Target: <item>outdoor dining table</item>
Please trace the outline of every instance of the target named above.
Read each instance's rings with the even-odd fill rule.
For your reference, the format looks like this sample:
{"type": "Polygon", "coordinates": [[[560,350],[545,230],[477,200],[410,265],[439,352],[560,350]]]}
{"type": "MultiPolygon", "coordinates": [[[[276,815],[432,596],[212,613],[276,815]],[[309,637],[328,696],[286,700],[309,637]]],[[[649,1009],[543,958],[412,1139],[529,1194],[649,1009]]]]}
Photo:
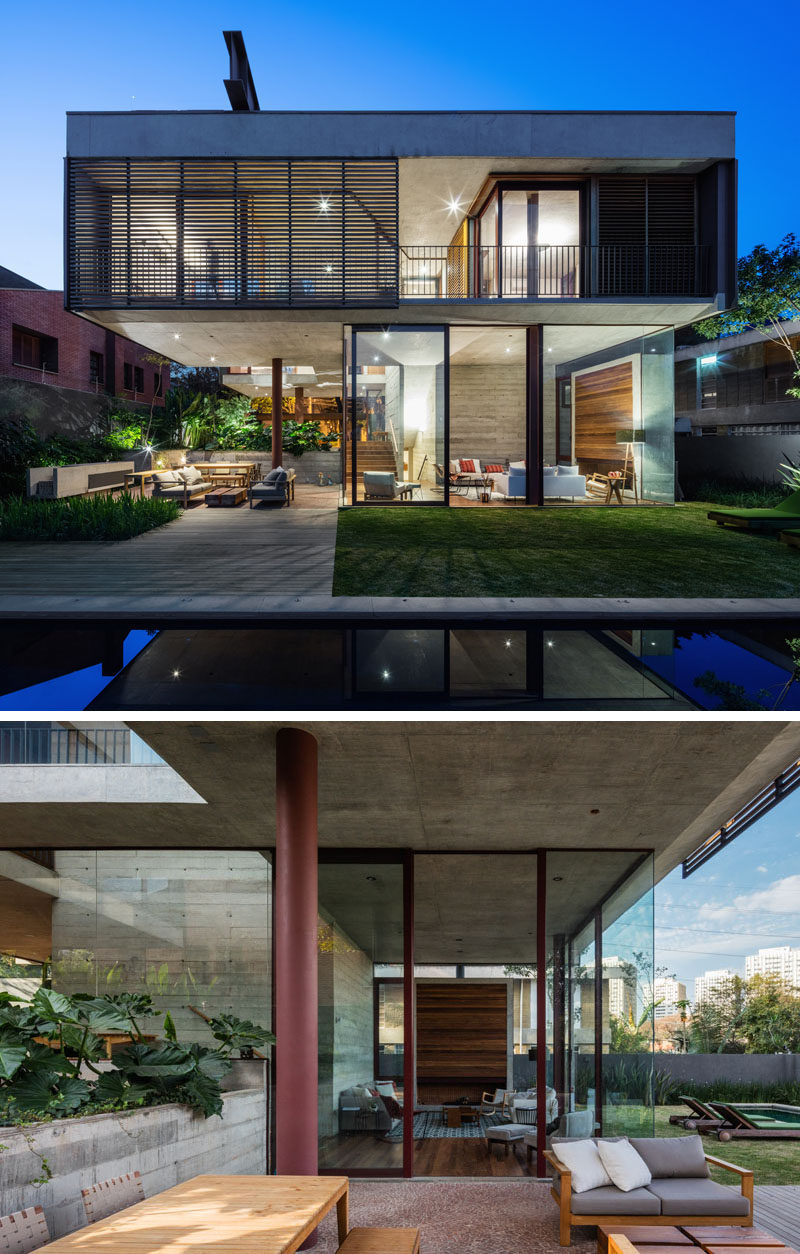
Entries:
{"type": "Polygon", "coordinates": [[[214,472],[224,477],[228,476],[245,477],[247,487],[254,477],[259,463],[242,461],[240,462],[199,462],[193,463],[200,471],[209,471],[213,476],[214,472]]]}
{"type": "Polygon", "coordinates": [[[289,1254],[299,1248],[328,1212],[336,1205],[340,1245],[349,1230],[347,1177],[222,1175],[200,1175],[50,1243],[47,1248],[59,1254],[176,1254],[209,1254],[233,1251],[256,1254],[289,1254]]]}

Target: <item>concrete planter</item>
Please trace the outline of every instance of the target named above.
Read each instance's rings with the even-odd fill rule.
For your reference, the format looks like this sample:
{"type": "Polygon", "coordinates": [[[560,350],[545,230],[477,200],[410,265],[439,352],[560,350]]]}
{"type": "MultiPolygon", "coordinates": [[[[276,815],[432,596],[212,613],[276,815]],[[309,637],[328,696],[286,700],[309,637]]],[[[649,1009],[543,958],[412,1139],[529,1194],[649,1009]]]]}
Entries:
{"type": "Polygon", "coordinates": [[[80,1191],[95,1182],[139,1170],[148,1197],[200,1174],[263,1174],[266,1170],[266,1096],[262,1085],[225,1092],[223,1116],[206,1119],[186,1106],[177,1104],[14,1127],[0,1127],[0,1174],[3,1213],[9,1213],[39,1204],[44,1208],[51,1236],[56,1238],[86,1225],[80,1191]]]}

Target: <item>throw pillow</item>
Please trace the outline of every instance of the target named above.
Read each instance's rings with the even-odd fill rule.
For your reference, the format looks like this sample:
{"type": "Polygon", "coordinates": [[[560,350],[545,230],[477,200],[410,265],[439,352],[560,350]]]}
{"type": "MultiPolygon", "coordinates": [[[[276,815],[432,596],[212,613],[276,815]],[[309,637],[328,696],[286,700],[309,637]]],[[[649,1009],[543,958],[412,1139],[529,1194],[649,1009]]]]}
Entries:
{"type": "Polygon", "coordinates": [[[475,473],[476,471],[475,463],[474,459],[460,459],[460,468],[462,473],[475,473]]]}
{"type": "Polygon", "coordinates": [[[395,1098],[387,1095],[381,1095],[381,1099],[389,1115],[393,1119],[401,1119],[403,1112],[401,1107],[395,1098]]]}
{"type": "Polygon", "coordinates": [[[172,470],[155,473],[153,476],[154,481],[163,485],[179,483],[179,477],[176,471],[172,470]]]}
{"type": "Polygon", "coordinates": [[[627,1140],[613,1141],[601,1141],[597,1143],[598,1152],[603,1165],[612,1182],[622,1191],[626,1192],[648,1185],[652,1178],[650,1170],[642,1157],[627,1140]]]}
{"type": "Polygon", "coordinates": [[[504,467],[500,464],[486,464],[484,467],[485,472],[490,473],[503,473],[504,467]]]}
{"type": "Polygon", "coordinates": [[[612,1181],[599,1154],[598,1147],[591,1139],[572,1142],[559,1142],[556,1151],[557,1156],[572,1173],[572,1192],[579,1193],[609,1185],[612,1181]]]}
{"type": "Polygon", "coordinates": [[[382,1097],[391,1097],[395,1098],[397,1097],[395,1086],[393,1081],[377,1081],[375,1086],[382,1097]]]}

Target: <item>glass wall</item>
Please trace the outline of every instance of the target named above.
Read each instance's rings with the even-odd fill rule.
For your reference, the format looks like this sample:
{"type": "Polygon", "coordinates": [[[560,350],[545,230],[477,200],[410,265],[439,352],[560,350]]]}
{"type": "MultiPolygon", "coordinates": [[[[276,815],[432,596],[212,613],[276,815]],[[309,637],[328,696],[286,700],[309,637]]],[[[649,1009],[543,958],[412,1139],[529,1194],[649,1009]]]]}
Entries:
{"type": "Polygon", "coordinates": [[[525,494],[527,367],[526,334],[524,327],[453,327],[450,332],[449,409],[449,450],[450,504],[478,507],[490,499],[492,504],[512,504],[525,494]],[[512,467],[518,472],[512,481],[509,473],[512,467]]]}
{"type": "Polygon", "coordinates": [[[365,862],[321,862],[319,869],[319,1165],[323,1171],[400,1173],[403,1161],[403,1022],[403,863],[365,862]],[[382,968],[391,967],[392,979],[386,980],[382,968]]]}
{"type": "Polygon", "coordinates": [[[356,331],[351,349],[353,361],[350,370],[351,448],[350,452],[351,500],[379,504],[444,503],[443,469],[445,440],[447,333],[443,327],[390,327],[356,331]]]}
{"type": "Polygon", "coordinates": [[[544,504],[638,504],[645,502],[674,503],[674,435],[673,330],[636,326],[548,327],[544,329],[543,411],[544,439],[544,504]]]}
{"type": "Polygon", "coordinates": [[[127,992],[150,995],[156,1013],[140,1022],[143,1032],[162,1037],[164,1012],[171,1014],[179,1041],[214,1043],[206,1020],[226,1012],[271,1028],[272,1006],[271,864],[260,852],[200,850],[193,852],[166,850],[87,851],[56,850],[47,867],[11,851],[0,852],[0,952],[39,963],[38,982],[45,981],[59,993],[101,995],[127,992]]]}

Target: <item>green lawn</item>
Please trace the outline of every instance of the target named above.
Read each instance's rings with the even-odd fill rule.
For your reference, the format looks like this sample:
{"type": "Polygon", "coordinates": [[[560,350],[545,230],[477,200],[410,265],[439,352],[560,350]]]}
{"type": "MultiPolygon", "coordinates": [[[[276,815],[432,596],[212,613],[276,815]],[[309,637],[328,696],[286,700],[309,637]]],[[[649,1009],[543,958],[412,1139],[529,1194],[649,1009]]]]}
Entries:
{"type": "MultiPolygon", "coordinates": [[[[797,1184],[800,1179],[800,1141],[780,1141],[736,1139],[721,1143],[715,1135],[704,1135],[703,1140],[705,1153],[753,1170],[756,1185],[797,1184]]],[[[604,1131],[609,1135],[649,1135],[649,1129],[643,1130],[643,1123],[648,1124],[650,1112],[638,1107],[615,1107],[604,1110],[604,1131]]],[[[655,1136],[687,1135],[683,1128],[669,1124],[669,1117],[673,1114],[687,1115],[688,1111],[683,1105],[655,1107],[655,1136]]],[[[724,1184],[736,1183],[737,1178],[729,1172],[714,1168],[711,1173],[715,1179],[724,1184]]]]}
{"type": "Polygon", "coordinates": [[[721,528],[707,521],[708,503],[686,502],[671,508],[438,509],[419,507],[352,509],[339,514],[333,594],[342,596],[655,597],[795,597],[800,595],[800,554],[774,539],[721,528]]]}

